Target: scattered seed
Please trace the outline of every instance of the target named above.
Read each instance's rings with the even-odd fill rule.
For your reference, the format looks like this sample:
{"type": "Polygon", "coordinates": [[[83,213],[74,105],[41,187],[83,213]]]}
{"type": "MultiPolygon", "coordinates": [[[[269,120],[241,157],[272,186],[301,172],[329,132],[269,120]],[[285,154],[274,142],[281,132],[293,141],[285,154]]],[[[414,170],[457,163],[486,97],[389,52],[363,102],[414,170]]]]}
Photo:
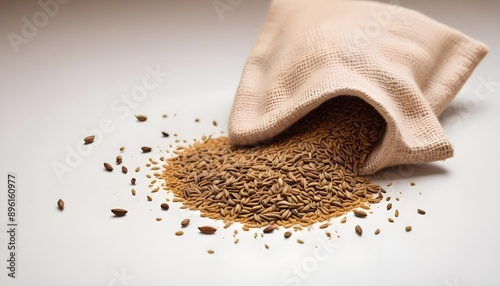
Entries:
{"type": "Polygon", "coordinates": [[[104,165],[104,166],[107,171],[112,171],[113,169],[112,165],[106,162],[102,164],[104,165]]]}
{"type": "Polygon", "coordinates": [[[136,195],[136,191],[133,187],[131,190],[132,195],[135,196],[136,195]]]}
{"type": "Polygon", "coordinates": [[[127,174],[128,172],[128,171],[127,167],[123,166],[120,168],[122,169],[122,173],[127,174]]]}
{"type": "Polygon", "coordinates": [[[62,211],[64,208],[64,204],[65,204],[63,200],[61,199],[60,198],[57,202],[58,209],[62,211]]]}
{"type": "Polygon", "coordinates": [[[405,229],[407,232],[412,230],[412,226],[406,226],[405,229]]]}
{"type": "Polygon", "coordinates": [[[399,212],[397,208],[395,211],[395,215],[394,213],[395,217],[397,217],[399,216],[399,212]]]}
{"type": "Polygon", "coordinates": [[[136,184],[136,178],[131,178],[131,184],[134,185],[136,184]]]}
{"type": "Polygon", "coordinates": [[[355,228],[356,233],[360,236],[362,235],[362,228],[358,225],[356,225],[355,228]]]}
{"type": "Polygon", "coordinates": [[[264,245],[266,249],[269,249],[269,245],[267,244],[264,245]]]}
{"type": "Polygon", "coordinates": [[[188,218],[185,219],[181,221],[181,226],[184,227],[188,226],[190,222],[190,219],[188,218]]]}
{"type": "Polygon", "coordinates": [[[168,210],[169,209],[169,205],[166,203],[162,203],[160,206],[162,210],[168,210]]]}
{"type": "Polygon", "coordinates": [[[157,216],[156,221],[161,221],[163,219],[159,217],[158,218],[157,216]]]}
{"type": "Polygon", "coordinates": [[[398,201],[401,199],[398,197],[395,198],[397,202],[398,201]]]}
{"type": "Polygon", "coordinates": [[[135,117],[136,117],[138,121],[142,122],[147,120],[147,116],[143,115],[135,115],[135,117]]]}
{"type": "Polygon", "coordinates": [[[415,186],[415,182],[411,181],[413,182],[410,182],[411,187],[412,186],[415,186]]]}
{"type": "Polygon", "coordinates": [[[240,241],[239,240],[237,237],[234,241],[234,244],[236,244],[240,241]]]}
{"type": "Polygon", "coordinates": [[[195,120],[196,123],[200,122],[200,120],[201,119],[197,118],[195,120]]]}
{"type": "Polygon", "coordinates": [[[390,201],[391,199],[391,197],[389,195],[387,198],[386,196],[386,201],[390,201]]]}
{"type": "Polygon", "coordinates": [[[276,228],[276,226],[272,225],[267,226],[266,228],[264,228],[263,232],[265,233],[269,233],[273,232],[276,228]]]}
{"type": "Polygon", "coordinates": [[[391,218],[388,218],[388,220],[391,224],[392,223],[395,221],[391,218]]]}
{"type": "Polygon", "coordinates": [[[208,252],[206,253],[213,254],[214,252],[214,250],[210,249],[206,251],[208,252]]]}
{"type": "Polygon", "coordinates": [[[417,209],[417,212],[422,215],[425,215],[427,213],[425,211],[421,209],[417,209]]]}
{"type": "Polygon", "coordinates": [[[124,209],[118,208],[114,208],[116,209],[111,209],[111,212],[116,216],[120,217],[126,215],[128,211],[124,209]]]}
{"type": "Polygon", "coordinates": [[[120,152],[123,152],[125,149],[126,148],[122,146],[119,148],[120,152]]]}
{"type": "Polygon", "coordinates": [[[169,137],[170,136],[169,133],[162,131],[163,138],[164,137],[169,137]]]}
{"type": "Polygon", "coordinates": [[[180,236],[184,234],[184,232],[182,231],[179,231],[175,232],[176,237],[177,236],[180,236]]]}
{"type": "Polygon", "coordinates": [[[140,167],[136,167],[135,170],[135,172],[139,172],[140,171],[140,167]]]}
{"type": "Polygon", "coordinates": [[[392,208],[392,203],[388,203],[386,207],[388,211],[389,210],[392,208]]]}
{"type": "Polygon", "coordinates": [[[217,229],[211,226],[200,226],[202,227],[198,227],[199,231],[204,234],[211,234],[215,233],[217,229]]]}
{"type": "Polygon", "coordinates": [[[153,200],[151,196],[148,195],[147,198],[148,201],[152,201],[153,200]]]}
{"type": "Polygon", "coordinates": [[[374,233],[376,235],[378,235],[380,233],[380,229],[377,228],[374,233]]]}
{"type": "Polygon", "coordinates": [[[94,142],[95,136],[93,135],[91,135],[84,138],[84,144],[90,144],[94,142]]]}
{"type": "Polygon", "coordinates": [[[366,212],[359,210],[354,209],[353,211],[354,215],[358,217],[363,218],[367,216],[366,212]]]}
{"type": "Polygon", "coordinates": [[[297,239],[297,243],[302,244],[304,244],[304,241],[301,239],[297,239]]]}
{"type": "Polygon", "coordinates": [[[143,152],[143,153],[147,153],[151,151],[152,149],[153,148],[146,146],[145,146],[141,147],[141,148],[143,152]]]}
{"type": "Polygon", "coordinates": [[[285,239],[286,238],[289,238],[292,234],[292,232],[288,231],[287,230],[284,234],[285,239]]]}
{"type": "Polygon", "coordinates": [[[325,233],[328,238],[331,238],[332,234],[328,231],[325,232],[325,233]]]}
{"type": "Polygon", "coordinates": [[[392,182],[388,182],[387,185],[388,186],[392,186],[392,182]]]}
{"type": "Polygon", "coordinates": [[[215,126],[219,125],[218,124],[217,121],[213,120],[212,124],[215,126]]]}
{"type": "Polygon", "coordinates": [[[343,217],[340,222],[341,223],[345,223],[347,221],[347,217],[343,217]]]}
{"type": "Polygon", "coordinates": [[[327,228],[330,224],[328,223],[324,223],[318,227],[321,229],[327,228]]]}

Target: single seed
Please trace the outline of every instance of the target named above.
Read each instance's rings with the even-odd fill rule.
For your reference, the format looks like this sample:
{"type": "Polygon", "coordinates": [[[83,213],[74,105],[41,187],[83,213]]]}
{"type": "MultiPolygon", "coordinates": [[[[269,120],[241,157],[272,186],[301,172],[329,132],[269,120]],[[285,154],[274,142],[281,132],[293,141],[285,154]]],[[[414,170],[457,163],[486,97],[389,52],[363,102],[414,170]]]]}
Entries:
{"type": "Polygon", "coordinates": [[[106,162],[102,164],[104,165],[104,166],[107,171],[112,171],[113,169],[112,165],[110,165],[110,164],[106,162]]]}
{"type": "Polygon", "coordinates": [[[122,146],[118,149],[122,152],[125,150],[125,147],[122,146]]]}
{"type": "Polygon", "coordinates": [[[264,228],[263,232],[267,234],[268,233],[269,233],[273,232],[276,228],[276,226],[272,225],[267,226],[266,228],[264,228]]]}
{"type": "Polygon", "coordinates": [[[395,215],[394,213],[395,217],[397,217],[399,216],[399,212],[397,208],[395,211],[395,215]]]}
{"type": "Polygon", "coordinates": [[[188,218],[185,219],[181,221],[181,226],[184,227],[188,226],[190,222],[190,219],[188,218]]]}
{"type": "Polygon", "coordinates": [[[318,227],[321,229],[327,228],[330,224],[328,223],[324,223],[318,227]]]}
{"type": "Polygon", "coordinates": [[[286,238],[289,238],[292,234],[292,232],[288,231],[287,230],[284,234],[285,239],[286,238]]]}
{"type": "Polygon", "coordinates": [[[136,167],[135,170],[135,172],[139,172],[140,171],[140,167],[136,167]]]}
{"type": "Polygon", "coordinates": [[[355,228],[356,233],[360,236],[362,235],[362,228],[358,225],[356,225],[355,228]]]}
{"type": "Polygon", "coordinates": [[[412,226],[406,226],[405,229],[407,232],[412,230],[412,226]]]}
{"type": "Polygon", "coordinates": [[[163,138],[164,137],[169,137],[170,136],[169,133],[162,131],[163,138]]]}
{"type": "Polygon", "coordinates": [[[146,146],[145,146],[141,147],[141,148],[144,153],[147,153],[151,151],[152,149],[153,148],[146,146]]]}
{"type": "Polygon", "coordinates": [[[325,233],[328,238],[331,238],[332,234],[328,231],[325,232],[325,233]]]}
{"type": "Polygon", "coordinates": [[[176,237],[177,236],[180,236],[184,234],[184,232],[182,231],[179,231],[175,232],[176,237]]]}
{"type": "Polygon", "coordinates": [[[302,244],[305,242],[301,239],[297,239],[297,243],[302,244]]]}
{"type": "Polygon", "coordinates": [[[234,244],[236,244],[240,241],[239,240],[237,237],[234,241],[234,244]]]}
{"type": "Polygon", "coordinates": [[[162,210],[168,210],[169,209],[169,205],[166,203],[162,203],[160,206],[162,210]]]}
{"type": "Polygon", "coordinates": [[[148,195],[147,198],[148,201],[152,201],[153,200],[151,196],[148,195]]]}
{"type": "Polygon", "coordinates": [[[388,182],[390,183],[387,183],[387,186],[392,186],[392,182],[388,182]]]}
{"type": "Polygon", "coordinates": [[[389,210],[392,208],[392,203],[388,203],[386,207],[388,211],[389,210]]]}
{"type": "Polygon", "coordinates": [[[127,174],[128,172],[128,171],[127,167],[123,166],[120,168],[122,169],[122,173],[127,174]]]}
{"type": "Polygon", "coordinates": [[[366,212],[359,210],[355,210],[357,209],[353,210],[354,215],[358,217],[361,217],[362,218],[367,216],[366,212]]]}
{"type": "Polygon", "coordinates": [[[91,135],[84,138],[84,144],[90,144],[94,142],[95,136],[93,135],[91,135]]]}
{"type": "Polygon", "coordinates": [[[395,198],[397,202],[398,201],[401,199],[398,197],[395,198]]]}
{"type": "Polygon", "coordinates": [[[116,216],[120,217],[126,215],[128,211],[124,209],[118,208],[114,208],[116,209],[111,209],[111,212],[116,216]]]}
{"type": "Polygon", "coordinates": [[[116,158],[116,164],[118,164],[118,165],[122,163],[122,156],[118,155],[116,158]]]}
{"type": "Polygon", "coordinates": [[[411,181],[413,182],[410,182],[411,187],[412,186],[415,186],[415,182],[411,181]]]}
{"type": "Polygon", "coordinates": [[[386,199],[386,201],[390,201],[391,199],[391,197],[389,195],[386,199]]]}
{"type": "Polygon", "coordinates": [[[62,211],[64,208],[64,201],[61,199],[60,198],[57,202],[58,209],[62,211]]]}
{"type": "Polygon", "coordinates": [[[214,250],[210,249],[206,251],[208,252],[206,253],[213,254],[214,252],[214,250]]]}
{"type": "Polygon", "coordinates": [[[340,222],[341,223],[345,223],[347,221],[347,217],[343,217],[340,222]]]}
{"type": "Polygon", "coordinates": [[[136,178],[131,178],[131,184],[134,185],[136,184],[136,178]]]}
{"type": "Polygon", "coordinates": [[[196,123],[200,122],[200,120],[201,119],[197,118],[195,120],[196,123]]]}
{"type": "Polygon", "coordinates": [[[135,196],[136,195],[136,191],[133,187],[131,190],[132,195],[135,196]]]}
{"type": "Polygon", "coordinates": [[[212,124],[215,126],[219,125],[218,124],[217,121],[213,120],[212,124]]]}
{"type": "Polygon", "coordinates": [[[161,221],[163,219],[159,217],[158,218],[157,216],[156,221],[161,221]]]}
{"type": "Polygon", "coordinates": [[[266,249],[269,249],[269,245],[267,244],[264,245],[266,249]]]}
{"type": "Polygon", "coordinates": [[[211,226],[200,226],[202,227],[198,227],[199,231],[204,234],[211,234],[215,233],[217,229],[211,226]]]}
{"type": "Polygon", "coordinates": [[[374,233],[376,234],[374,235],[378,235],[380,233],[380,229],[377,228],[374,233]]]}
{"type": "Polygon", "coordinates": [[[388,220],[391,224],[392,223],[395,221],[391,218],[388,218],[388,220]]]}
{"type": "Polygon", "coordinates": [[[417,209],[417,212],[422,215],[425,215],[427,213],[422,209],[417,209]]]}
{"type": "Polygon", "coordinates": [[[135,117],[136,117],[138,121],[142,122],[147,120],[147,116],[143,115],[135,115],[135,117]]]}

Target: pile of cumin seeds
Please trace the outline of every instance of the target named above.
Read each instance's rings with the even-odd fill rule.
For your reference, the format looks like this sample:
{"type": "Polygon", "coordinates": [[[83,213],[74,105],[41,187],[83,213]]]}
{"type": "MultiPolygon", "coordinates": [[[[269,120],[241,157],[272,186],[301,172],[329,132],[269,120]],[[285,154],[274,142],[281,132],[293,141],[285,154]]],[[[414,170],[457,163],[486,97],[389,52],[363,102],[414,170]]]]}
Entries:
{"type": "Polygon", "coordinates": [[[355,97],[341,96],[326,102],[269,142],[253,146],[231,146],[227,137],[207,138],[186,147],[177,147],[174,157],[168,159],[161,178],[165,180],[166,186],[186,208],[200,211],[202,216],[229,222],[241,222],[246,228],[274,225],[289,227],[297,224],[306,226],[340,216],[362,204],[378,203],[382,198],[383,189],[378,185],[371,183],[369,179],[358,175],[358,168],[382,137],[385,130],[385,121],[370,105],[355,97]]]}

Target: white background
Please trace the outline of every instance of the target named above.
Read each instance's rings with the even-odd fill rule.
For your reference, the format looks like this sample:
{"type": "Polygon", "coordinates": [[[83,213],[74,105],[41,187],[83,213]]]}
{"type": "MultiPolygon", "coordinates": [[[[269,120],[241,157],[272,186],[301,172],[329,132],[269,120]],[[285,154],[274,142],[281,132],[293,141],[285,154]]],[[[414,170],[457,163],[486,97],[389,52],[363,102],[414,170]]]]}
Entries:
{"type": "Polygon", "coordinates": [[[221,223],[200,218],[198,214],[181,210],[173,202],[169,211],[161,211],[158,205],[171,195],[161,191],[153,195],[152,203],[145,199],[149,191],[146,164],[149,159],[168,155],[165,151],[176,137],[162,138],[160,131],[179,133],[179,140],[198,138],[205,134],[225,135],[229,111],[244,63],[260,29],[268,6],[268,1],[220,1],[233,5],[232,10],[218,14],[211,1],[73,1],[58,6],[58,11],[16,48],[7,38],[10,32],[23,36],[23,16],[30,21],[43,10],[36,1],[2,1],[0,5],[0,218],[0,285],[373,285],[500,285],[500,254],[498,212],[499,191],[498,182],[499,142],[500,64],[500,1],[400,1],[400,5],[417,10],[490,45],[490,53],[474,72],[440,121],[455,147],[455,157],[444,162],[385,170],[373,177],[380,184],[394,183],[387,189],[401,215],[392,225],[386,219],[393,213],[385,211],[385,202],[373,208],[374,214],[365,219],[354,218],[350,213],[346,224],[334,219],[328,230],[335,235],[330,241],[318,227],[294,233],[291,239],[285,241],[282,229],[273,234],[253,239],[254,231],[243,232],[236,225],[224,230],[221,223]],[[7,175],[10,171],[17,175],[17,250],[16,279],[7,277],[7,175]],[[127,175],[102,170],[103,161],[113,162],[120,146],[125,146],[123,161],[130,171],[127,175]],[[127,107],[124,96],[141,87],[144,77],[153,86],[143,98],[127,107]],[[82,138],[100,128],[103,135],[88,149],[82,147],[82,138]],[[220,227],[215,236],[198,235],[196,225],[213,224],[220,227]],[[180,220],[191,217],[191,223],[182,237],[175,236],[180,220]],[[129,212],[124,218],[113,218],[110,209],[115,207],[127,208],[129,212]],[[131,196],[129,179],[137,176],[137,197],[131,196]],[[162,75],[157,82],[148,77],[148,69],[160,70],[162,75]],[[148,114],[148,122],[138,123],[133,114],[148,114]],[[352,229],[359,223],[366,232],[359,238],[352,229]],[[66,207],[62,213],[55,206],[59,198],[65,199],[66,207]],[[140,146],[153,146],[151,154],[140,154],[140,146]],[[59,164],[67,166],[59,177],[53,167],[59,164]],[[239,244],[233,244],[233,229],[239,229],[239,244]],[[426,216],[416,215],[416,208],[426,209],[426,216]],[[406,224],[414,227],[408,234],[404,230],[406,224]],[[295,242],[298,237],[306,241],[302,246],[295,242]],[[377,227],[382,231],[377,237],[372,233],[377,227]],[[137,165],[143,169],[137,174],[132,171],[137,165]],[[206,254],[210,247],[215,254],[206,254]]]}

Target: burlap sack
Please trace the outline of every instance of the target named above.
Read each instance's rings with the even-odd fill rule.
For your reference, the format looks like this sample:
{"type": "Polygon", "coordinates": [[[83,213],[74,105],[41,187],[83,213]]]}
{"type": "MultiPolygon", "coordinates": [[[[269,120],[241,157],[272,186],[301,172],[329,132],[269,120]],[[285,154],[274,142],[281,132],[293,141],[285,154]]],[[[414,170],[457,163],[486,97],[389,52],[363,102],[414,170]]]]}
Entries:
{"type": "Polygon", "coordinates": [[[260,34],[246,62],[232,108],[229,121],[229,138],[232,144],[246,145],[269,139],[281,132],[325,101],[340,95],[348,95],[360,97],[377,109],[387,122],[386,134],[360,169],[360,174],[370,174],[385,167],[410,163],[429,162],[453,157],[453,148],[443,131],[437,117],[450,103],[476,66],[488,51],[485,45],[459,32],[414,11],[397,6],[373,2],[321,0],[274,0],[271,4],[260,34]]]}

